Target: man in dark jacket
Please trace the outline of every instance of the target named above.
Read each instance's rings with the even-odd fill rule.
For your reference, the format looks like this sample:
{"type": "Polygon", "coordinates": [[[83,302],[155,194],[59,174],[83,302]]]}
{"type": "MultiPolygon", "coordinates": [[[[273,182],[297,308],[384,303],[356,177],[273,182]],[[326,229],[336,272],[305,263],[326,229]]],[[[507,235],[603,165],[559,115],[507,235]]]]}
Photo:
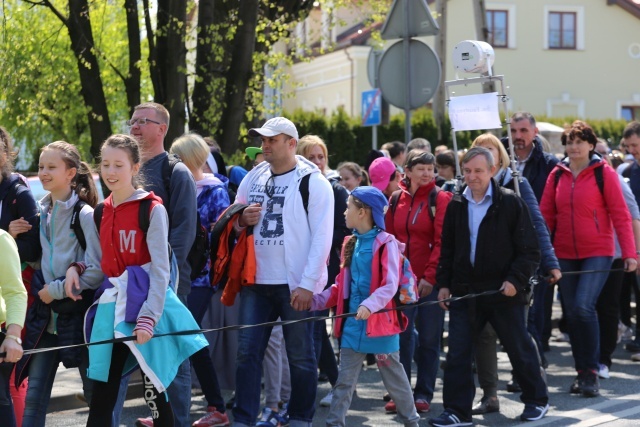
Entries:
{"type": "Polygon", "coordinates": [[[495,168],[493,157],[486,148],[476,147],[468,151],[462,160],[463,172],[467,186],[461,195],[454,196],[447,209],[442,233],[441,256],[436,275],[439,290],[438,299],[442,301],[450,297],[486,291],[501,291],[496,294],[441,304],[443,309],[450,310],[449,333],[449,346],[444,377],[443,402],[445,410],[439,417],[429,420],[433,426],[472,426],[471,414],[475,388],[472,367],[474,338],[488,322],[492,325],[509,355],[515,375],[523,390],[521,399],[526,405],[520,419],[526,422],[543,418],[548,410],[548,394],[540,369],[535,349],[527,333],[523,305],[527,300],[528,281],[539,263],[540,253],[535,232],[527,208],[522,199],[509,190],[498,187],[492,179],[495,168]]]}
{"type": "MultiPolygon", "coordinates": [[[[551,171],[559,161],[554,155],[543,151],[542,142],[538,136],[538,131],[535,118],[529,112],[518,112],[511,116],[511,134],[515,149],[516,165],[520,175],[526,177],[534,191],[538,203],[540,202],[547,178],[551,171]]],[[[508,151],[508,139],[503,137],[502,141],[508,151]]]]}

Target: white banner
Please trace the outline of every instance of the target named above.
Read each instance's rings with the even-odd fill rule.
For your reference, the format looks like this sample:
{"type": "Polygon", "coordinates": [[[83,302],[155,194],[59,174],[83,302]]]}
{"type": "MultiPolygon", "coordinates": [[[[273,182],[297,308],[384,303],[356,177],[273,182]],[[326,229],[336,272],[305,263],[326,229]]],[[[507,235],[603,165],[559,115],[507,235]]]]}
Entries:
{"type": "Polygon", "coordinates": [[[449,115],[452,127],[455,131],[476,130],[493,129],[502,127],[498,109],[498,92],[456,97],[451,97],[449,105],[449,115]]]}

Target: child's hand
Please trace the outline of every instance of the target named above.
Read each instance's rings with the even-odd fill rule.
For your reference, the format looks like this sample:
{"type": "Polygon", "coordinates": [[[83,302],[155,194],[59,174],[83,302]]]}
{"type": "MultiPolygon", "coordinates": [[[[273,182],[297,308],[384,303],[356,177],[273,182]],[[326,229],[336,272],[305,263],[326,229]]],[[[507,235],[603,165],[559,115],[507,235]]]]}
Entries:
{"type": "Polygon", "coordinates": [[[68,297],[75,301],[83,299],[81,295],[76,295],[73,291],[75,290],[80,291],[80,287],[79,276],[77,269],[73,266],[68,269],[66,273],[64,289],[67,296],[68,297]]]}
{"type": "Polygon", "coordinates": [[[370,310],[366,307],[362,305],[358,307],[356,316],[356,320],[365,320],[369,318],[371,314],[370,310]]]}
{"type": "Polygon", "coordinates": [[[32,225],[28,222],[22,217],[10,222],[8,229],[9,234],[15,239],[16,239],[18,235],[31,230],[32,225]]]}
{"type": "Polygon", "coordinates": [[[39,291],[38,294],[40,298],[45,304],[49,304],[53,301],[53,297],[51,295],[48,290],[48,284],[45,284],[42,290],[39,291]]]}
{"type": "Polygon", "coordinates": [[[138,329],[134,331],[134,335],[136,336],[136,340],[137,344],[144,344],[149,341],[152,337],[152,333],[151,335],[148,331],[142,329],[138,329]]]}

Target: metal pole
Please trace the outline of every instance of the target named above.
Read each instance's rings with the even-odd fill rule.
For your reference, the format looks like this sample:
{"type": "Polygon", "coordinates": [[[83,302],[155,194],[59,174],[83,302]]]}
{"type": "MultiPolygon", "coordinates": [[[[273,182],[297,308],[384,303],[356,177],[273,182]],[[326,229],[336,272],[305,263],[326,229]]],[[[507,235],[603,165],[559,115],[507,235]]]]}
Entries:
{"type": "Polygon", "coordinates": [[[373,150],[377,150],[378,145],[377,136],[377,126],[375,125],[373,126],[372,127],[372,148],[373,150]]]}
{"type": "Polygon", "coordinates": [[[405,144],[409,143],[411,139],[411,88],[410,79],[411,75],[410,62],[410,41],[411,41],[409,32],[410,24],[410,9],[409,0],[404,0],[404,20],[405,24],[403,42],[404,59],[406,75],[405,84],[405,104],[404,108],[405,116],[405,144]]]}
{"type": "Polygon", "coordinates": [[[512,138],[510,126],[511,120],[509,113],[507,104],[508,98],[505,91],[503,76],[499,76],[501,91],[500,98],[502,102],[504,110],[506,127],[507,127],[508,147],[509,151],[512,174],[514,182],[514,189],[516,194],[520,196],[519,183],[519,171],[518,171],[515,159],[515,153],[512,138]]]}

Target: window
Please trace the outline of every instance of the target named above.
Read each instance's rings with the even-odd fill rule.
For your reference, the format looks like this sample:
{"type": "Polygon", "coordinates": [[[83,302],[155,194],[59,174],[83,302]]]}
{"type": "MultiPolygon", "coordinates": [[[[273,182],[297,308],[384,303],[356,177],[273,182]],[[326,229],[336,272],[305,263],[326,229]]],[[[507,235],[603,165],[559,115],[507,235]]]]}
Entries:
{"type": "Polygon", "coordinates": [[[628,122],[636,120],[640,120],[640,106],[622,106],[620,111],[621,113],[621,119],[622,119],[628,122]]]}
{"type": "Polygon", "coordinates": [[[488,31],[488,43],[494,47],[508,47],[508,10],[487,10],[486,14],[488,31]]]}
{"type": "Polygon", "coordinates": [[[576,13],[572,12],[549,12],[549,25],[548,29],[549,33],[549,49],[576,49],[576,13]]]}

